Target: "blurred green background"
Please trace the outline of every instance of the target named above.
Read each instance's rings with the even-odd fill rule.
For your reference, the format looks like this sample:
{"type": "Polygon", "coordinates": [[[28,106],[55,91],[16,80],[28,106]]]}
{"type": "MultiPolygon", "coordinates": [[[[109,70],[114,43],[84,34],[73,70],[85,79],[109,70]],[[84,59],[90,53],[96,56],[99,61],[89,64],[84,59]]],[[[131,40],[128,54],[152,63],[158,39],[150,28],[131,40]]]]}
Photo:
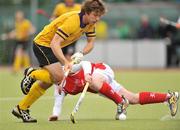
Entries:
{"type": "MultiPolygon", "coordinates": [[[[140,17],[144,14],[148,15],[150,22],[155,29],[159,26],[159,16],[163,16],[173,21],[177,21],[180,13],[180,0],[104,0],[107,4],[108,10],[107,14],[102,18],[108,25],[108,39],[119,39],[119,35],[117,30],[119,25],[125,23],[130,31],[130,35],[123,38],[133,39],[137,39],[137,30],[140,25],[140,17]]],[[[14,28],[14,14],[17,10],[21,10],[25,12],[26,18],[30,19],[37,29],[37,34],[48,22],[49,24],[49,19],[41,15],[36,14],[36,9],[42,9],[46,11],[50,16],[55,6],[59,2],[63,2],[63,0],[0,0],[0,24],[1,28],[0,30],[0,34],[6,33],[14,28]]],[[[10,40],[6,41],[0,41],[0,65],[8,65],[12,63],[13,56],[14,50],[13,52],[14,46],[13,41],[10,40]]],[[[154,34],[156,39],[161,38],[156,34],[154,34]]],[[[82,0],[75,1],[81,3],[82,0]]]]}

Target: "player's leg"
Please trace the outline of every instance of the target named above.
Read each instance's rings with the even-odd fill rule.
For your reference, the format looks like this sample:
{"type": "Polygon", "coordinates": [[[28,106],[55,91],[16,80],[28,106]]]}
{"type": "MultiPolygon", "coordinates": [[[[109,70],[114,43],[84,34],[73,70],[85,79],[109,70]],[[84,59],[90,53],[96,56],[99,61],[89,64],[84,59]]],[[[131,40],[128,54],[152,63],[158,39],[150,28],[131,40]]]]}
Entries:
{"type": "Polygon", "coordinates": [[[132,92],[129,91],[123,87],[119,90],[119,94],[122,95],[123,95],[129,100],[130,104],[142,104],[140,105],[149,104],[159,103],[168,102],[169,104],[169,106],[171,113],[172,116],[175,116],[178,108],[178,105],[179,93],[177,92],[161,93],[157,92],[141,92],[136,94],[132,92]]]}
{"type": "Polygon", "coordinates": [[[44,47],[45,46],[40,46],[36,44],[33,44],[33,50],[39,62],[41,67],[43,67],[44,68],[37,69],[29,68],[25,70],[25,74],[23,79],[21,83],[21,88],[25,90],[26,88],[30,88],[34,81],[39,80],[44,81],[42,82],[50,83],[50,84],[54,82],[58,84],[60,83],[63,78],[64,75],[61,64],[60,64],[50,48],[44,47]]]}
{"type": "Polygon", "coordinates": [[[59,86],[58,85],[54,85],[55,89],[54,90],[54,99],[55,97],[54,103],[52,115],[47,119],[50,121],[57,121],[60,114],[61,114],[63,101],[64,101],[65,94],[63,91],[60,95],[58,91],[59,86]]]}
{"type": "Polygon", "coordinates": [[[37,80],[38,80],[51,84],[53,83],[52,77],[47,69],[39,68],[40,69],[35,69],[31,67],[30,67],[26,69],[25,69],[24,73],[24,77],[22,81],[21,82],[21,89],[24,94],[27,94],[29,91],[33,83],[37,80]]]}
{"type": "Polygon", "coordinates": [[[14,72],[18,72],[20,69],[22,64],[23,58],[22,60],[23,56],[23,51],[21,47],[20,45],[19,47],[18,43],[16,46],[14,58],[13,65],[13,70],[14,72]]]}
{"type": "Polygon", "coordinates": [[[50,84],[49,84],[41,82],[36,81],[32,86],[28,94],[21,100],[17,106],[13,109],[12,114],[17,117],[22,119],[24,123],[25,122],[37,122],[37,120],[31,117],[28,109],[31,105],[45,93],[46,89],[50,87],[52,85],[50,84]]]}
{"type": "Polygon", "coordinates": [[[123,99],[122,98],[122,97],[118,95],[119,94],[115,92],[112,88],[106,81],[105,77],[99,74],[94,73],[92,79],[92,86],[91,84],[90,88],[96,91],[110,99],[114,101],[116,104],[121,103],[123,99]]]}
{"type": "MultiPolygon", "coordinates": [[[[19,106],[19,113],[20,113],[23,115],[18,117],[21,117],[24,122],[36,122],[36,120],[30,118],[30,116],[28,112],[26,112],[28,107],[32,105],[42,94],[43,96],[43,89],[45,92],[45,89],[49,88],[51,86],[52,82],[48,83],[47,84],[47,79],[46,82],[41,82],[37,84],[35,82],[32,86],[32,87],[25,97],[19,104],[17,107],[18,108],[19,106]],[[21,110],[29,117],[27,118],[25,118],[22,113],[21,110]]],[[[49,69],[47,70],[51,70],[50,72],[54,73],[55,77],[56,76],[58,75],[57,71],[58,73],[59,71],[60,75],[62,70],[60,71],[57,70],[60,70],[61,66],[56,63],[52,64],[51,64],[48,66],[45,67],[49,69]]],[[[36,70],[32,71],[33,72],[29,74],[32,74],[34,72],[35,72],[37,71],[36,70]]],[[[13,113],[15,113],[14,109],[12,113],[15,115],[18,115],[13,113]]],[[[44,76],[43,74],[42,77],[44,76]]],[[[47,74],[49,74],[48,72],[47,74]]],[[[28,77],[30,77],[29,75],[28,77]]],[[[46,76],[45,78],[47,78],[46,76]]],[[[24,81],[26,81],[25,79],[24,81]]],[[[37,80],[36,82],[38,82],[37,80]]],[[[63,72],[62,73],[63,75],[63,72]]],[[[27,80],[27,77],[26,78],[27,80]]]]}
{"type": "Polygon", "coordinates": [[[22,48],[23,52],[23,53],[22,57],[23,55],[22,60],[23,60],[22,65],[23,68],[28,68],[29,67],[31,63],[30,62],[30,57],[28,53],[29,43],[29,41],[25,41],[21,43],[22,48]]]}
{"type": "Polygon", "coordinates": [[[126,119],[126,109],[128,105],[128,100],[117,93],[107,81],[106,77],[103,76],[103,75],[96,73],[94,73],[93,76],[92,82],[93,80],[92,86],[89,87],[94,90],[99,92],[101,94],[105,96],[113,101],[117,104],[117,113],[115,118],[118,119],[116,120],[122,119],[122,120],[126,119]],[[123,119],[120,116],[120,115],[123,116],[123,119]]]}
{"type": "Polygon", "coordinates": [[[123,95],[129,100],[130,104],[140,104],[142,105],[147,104],[158,103],[162,103],[166,101],[168,101],[168,99],[172,96],[168,93],[164,93],[152,92],[141,92],[136,94],[130,91],[129,91],[123,87],[119,90],[119,94],[122,95],[123,95]]]}
{"type": "Polygon", "coordinates": [[[29,67],[31,63],[30,62],[30,58],[27,52],[23,50],[23,66],[24,68],[28,68],[29,67]]]}
{"type": "Polygon", "coordinates": [[[60,83],[62,78],[63,78],[63,72],[61,64],[59,63],[57,59],[53,54],[52,50],[50,48],[42,47],[40,49],[40,46],[35,45],[34,52],[41,66],[43,66],[43,69],[36,70],[32,69],[30,72],[29,69],[28,69],[26,74],[21,83],[21,88],[25,90],[26,86],[27,87],[31,88],[30,91],[31,92],[24,93],[28,95],[24,97],[19,104],[17,108],[19,109],[14,109],[12,113],[15,115],[15,116],[22,118],[24,122],[36,122],[36,120],[29,118],[30,116],[27,108],[31,106],[42,94],[43,96],[44,91],[51,86],[52,83],[57,82],[55,83],[60,83]],[[39,83],[33,83],[33,86],[31,81],[36,82],[34,81],[38,80],[41,82],[39,83]],[[19,115],[20,116],[17,116],[18,114],[18,113],[15,112],[19,112],[19,115]],[[15,111],[15,110],[19,110],[19,111],[15,111]],[[32,88],[31,87],[32,84],[32,88]]]}

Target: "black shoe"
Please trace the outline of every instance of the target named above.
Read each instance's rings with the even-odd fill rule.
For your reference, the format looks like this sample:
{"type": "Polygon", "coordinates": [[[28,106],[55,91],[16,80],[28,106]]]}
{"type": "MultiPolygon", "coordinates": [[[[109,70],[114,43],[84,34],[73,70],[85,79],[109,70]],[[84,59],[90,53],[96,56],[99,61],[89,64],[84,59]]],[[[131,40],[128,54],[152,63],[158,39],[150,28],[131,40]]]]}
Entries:
{"type": "Polygon", "coordinates": [[[176,114],[178,110],[178,105],[179,93],[177,92],[168,92],[170,95],[171,96],[168,100],[169,108],[170,108],[171,116],[173,116],[173,118],[176,114]]]}
{"type": "Polygon", "coordinates": [[[24,121],[22,122],[31,123],[36,123],[37,121],[37,120],[31,117],[29,113],[29,110],[22,110],[18,107],[20,106],[16,106],[12,111],[12,114],[18,118],[20,118],[24,121]]]}
{"type": "Polygon", "coordinates": [[[24,77],[22,81],[21,82],[21,89],[23,93],[23,94],[27,95],[30,90],[30,89],[32,85],[36,80],[29,76],[31,73],[31,72],[35,71],[35,69],[31,67],[30,67],[26,69],[25,69],[24,73],[24,77]]]}
{"type": "Polygon", "coordinates": [[[126,110],[129,104],[129,101],[123,96],[122,95],[123,101],[123,102],[118,104],[117,107],[117,112],[115,118],[117,120],[125,120],[126,119],[127,111],[126,110]]]}

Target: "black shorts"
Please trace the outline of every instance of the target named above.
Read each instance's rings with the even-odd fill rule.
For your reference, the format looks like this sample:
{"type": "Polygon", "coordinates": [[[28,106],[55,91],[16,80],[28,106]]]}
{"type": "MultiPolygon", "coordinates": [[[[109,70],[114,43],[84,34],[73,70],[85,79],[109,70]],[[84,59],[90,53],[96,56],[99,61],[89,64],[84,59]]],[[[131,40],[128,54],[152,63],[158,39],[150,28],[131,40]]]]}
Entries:
{"type": "Polygon", "coordinates": [[[36,57],[39,63],[40,68],[41,67],[52,64],[58,62],[58,60],[54,54],[51,48],[49,47],[42,46],[35,43],[33,45],[33,50],[36,57]]]}
{"type": "Polygon", "coordinates": [[[62,48],[63,54],[66,55],[73,55],[75,52],[75,46],[76,42],[73,42],[73,43],[67,46],[62,48]]]}
{"type": "Polygon", "coordinates": [[[16,40],[16,43],[15,48],[21,47],[19,48],[22,48],[25,52],[29,47],[29,41],[20,41],[16,40]]]}

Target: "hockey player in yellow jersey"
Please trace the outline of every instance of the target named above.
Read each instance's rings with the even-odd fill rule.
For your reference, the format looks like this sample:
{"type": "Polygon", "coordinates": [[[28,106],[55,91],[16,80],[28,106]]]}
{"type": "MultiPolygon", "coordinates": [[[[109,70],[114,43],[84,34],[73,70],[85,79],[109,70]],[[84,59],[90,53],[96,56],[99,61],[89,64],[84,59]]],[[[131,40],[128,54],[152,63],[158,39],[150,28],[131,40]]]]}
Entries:
{"type": "Polygon", "coordinates": [[[17,10],[15,14],[15,20],[14,29],[10,32],[6,34],[4,34],[4,40],[7,39],[11,39],[15,40],[15,51],[13,63],[13,72],[17,72],[22,68],[26,68],[30,66],[30,59],[27,50],[29,46],[30,36],[31,34],[35,33],[35,29],[31,22],[27,19],[24,16],[24,12],[20,10],[17,10]]]}
{"type": "MultiPolygon", "coordinates": [[[[79,11],[79,13],[81,9],[81,5],[77,3],[75,3],[75,0],[64,0],[64,4],[63,2],[58,3],[55,7],[55,9],[54,9],[50,20],[53,20],[58,17],[64,14],[65,13],[73,11],[79,11]]],[[[75,53],[76,49],[76,42],[77,41],[73,42],[74,43],[63,48],[62,49],[63,53],[67,59],[68,60],[70,61],[71,60],[71,56],[75,53]]]]}
{"type": "Polygon", "coordinates": [[[54,35],[58,35],[58,37],[62,38],[62,40],[59,45],[60,46],[63,48],[64,47],[68,45],[77,40],[85,33],[87,37],[91,40],[94,39],[95,35],[95,22],[85,25],[82,20],[84,15],[84,13],[83,12],[73,11],[74,12],[67,13],[59,17],[54,20],[48,25],[44,27],[43,31],[42,31],[36,36],[34,40],[35,44],[42,45],[40,46],[50,47],[51,42],[54,37],[54,35]]]}
{"type": "Polygon", "coordinates": [[[33,50],[35,55],[39,62],[41,68],[37,69],[29,68],[25,70],[25,75],[21,83],[21,88],[24,94],[27,94],[12,111],[13,115],[23,120],[23,122],[37,122],[37,120],[31,117],[28,109],[39,97],[43,95],[48,88],[53,84],[60,84],[64,76],[64,71],[71,69],[72,65],[65,57],[62,52],[62,48],[72,43],[80,38],[85,33],[87,37],[87,42],[85,46],[81,52],[75,53],[72,57],[75,62],[80,62],[84,55],[89,53],[93,49],[94,45],[95,35],[96,37],[95,29],[95,25],[105,13],[106,9],[104,3],[100,0],[86,0],[83,4],[80,12],[76,11],[70,12],[62,15],[56,19],[46,26],[44,28],[34,39],[33,50]],[[62,65],[64,65],[64,70],[62,68],[62,65]]]}

